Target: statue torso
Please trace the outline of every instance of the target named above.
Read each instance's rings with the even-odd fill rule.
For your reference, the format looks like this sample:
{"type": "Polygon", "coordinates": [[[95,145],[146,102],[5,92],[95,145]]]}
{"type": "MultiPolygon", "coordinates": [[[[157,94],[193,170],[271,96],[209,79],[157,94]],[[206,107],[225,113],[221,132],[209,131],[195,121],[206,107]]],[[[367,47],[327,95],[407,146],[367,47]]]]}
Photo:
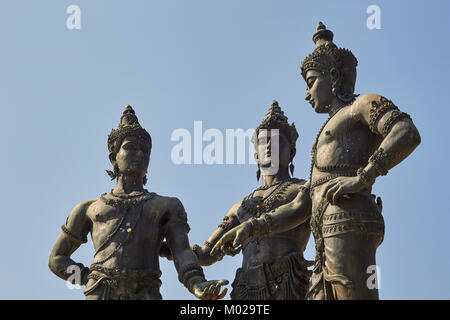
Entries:
{"type": "Polygon", "coordinates": [[[369,127],[362,124],[352,111],[352,104],[337,111],[335,115],[328,119],[319,132],[312,151],[311,172],[311,197],[313,218],[322,207],[326,208],[323,214],[323,233],[324,237],[330,236],[344,232],[354,231],[361,229],[368,228],[367,222],[374,221],[368,225],[376,229],[367,231],[379,233],[384,233],[383,219],[370,190],[366,188],[357,193],[342,196],[336,205],[328,204],[324,206],[323,193],[329,180],[342,176],[354,177],[358,169],[367,165],[369,158],[378,147],[382,139],[370,131],[369,127]],[[360,223],[357,221],[365,221],[360,223]]]}
{"type": "Polygon", "coordinates": [[[149,192],[146,197],[134,203],[124,203],[108,194],[103,195],[90,206],[87,213],[92,222],[92,239],[96,253],[94,257],[93,265],[99,265],[106,268],[113,268],[137,270],[159,270],[159,251],[164,237],[163,230],[164,217],[166,213],[169,199],[149,192]]]}
{"type": "MultiPolygon", "coordinates": [[[[309,220],[301,225],[288,231],[255,239],[249,238],[243,245],[243,269],[264,264],[270,264],[292,252],[298,252],[302,254],[310,237],[309,220]]],[[[303,180],[293,179],[273,186],[267,189],[257,189],[251,194],[244,198],[237,212],[237,215],[240,223],[259,216],[293,200],[299,192],[299,187],[306,182],[303,180]]]]}

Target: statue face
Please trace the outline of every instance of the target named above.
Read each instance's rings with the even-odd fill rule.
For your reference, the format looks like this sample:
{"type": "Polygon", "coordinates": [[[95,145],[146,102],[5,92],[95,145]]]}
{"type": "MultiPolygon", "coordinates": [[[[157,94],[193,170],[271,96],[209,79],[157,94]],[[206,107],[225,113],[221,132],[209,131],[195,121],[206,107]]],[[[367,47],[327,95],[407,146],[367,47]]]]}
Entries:
{"type": "Polygon", "coordinates": [[[262,169],[263,168],[271,166],[271,155],[272,141],[278,141],[279,145],[279,168],[288,168],[291,158],[291,147],[289,142],[286,136],[284,135],[282,130],[278,130],[278,134],[274,132],[276,131],[260,129],[258,133],[256,149],[256,160],[262,169]]]}
{"type": "Polygon", "coordinates": [[[145,176],[149,164],[150,150],[150,145],[148,141],[144,139],[136,137],[125,137],[122,142],[119,150],[116,156],[115,162],[118,166],[120,173],[126,175],[145,176]]]}
{"type": "Polygon", "coordinates": [[[332,81],[330,73],[324,73],[319,71],[313,70],[309,70],[306,74],[306,80],[307,88],[306,93],[305,100],[309,101],[314,109],[318,113],[328,113],[328,106],[330,106],[332,102],[334,97],[332,89],[332,81]]]}

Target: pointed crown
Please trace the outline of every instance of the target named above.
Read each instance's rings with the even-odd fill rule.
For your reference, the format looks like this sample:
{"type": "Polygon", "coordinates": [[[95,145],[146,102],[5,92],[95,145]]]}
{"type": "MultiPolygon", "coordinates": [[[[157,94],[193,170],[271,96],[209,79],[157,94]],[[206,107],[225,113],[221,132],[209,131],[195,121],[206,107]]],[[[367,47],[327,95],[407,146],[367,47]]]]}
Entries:
{"type": "Polygon", "coordinates": [[[294,123],[289,126],[288,119],[284,114],[277,101],[274,100],[271,105],[267,113],[259,126],[255,130],[252,139],[253,144],[257,145],[257,138],[260,129],[278,129],[283,132],[286,136],[291,146],[295,150],[296,142],[299,136],[294,123]]]}
{"type": "Polygon", "coordinates": [[[137,117],[133,108],[129,105],[127,105],[121,117],[118,129],[112,129],[111,133],[108,136],[108,149],[110,153],[117,153],[121,143],[124,138],[130,136],[142,138],[149,141],[151,150],[152,142],[151,137],[149,133],[140,125],[137,117]]]}
{"type": "Polygon", "coordinates": [[[340,78],[338,81],[337,95],[341,100],[348,101],[353,100],[355,96],[353,93],[356,80],[356,69],[358,62],[356,58],[350,50],[337,47],[333,42],[333,32],[327,29],[323,23],[319,22],[315,33],[312,38],[316,46],[313,52],[304,59],[301,64],[301,74],[306,81],[306,74],[308,70],[316,70],[324,72],[328,72],[333,68],[339,71],[340,78]]]}

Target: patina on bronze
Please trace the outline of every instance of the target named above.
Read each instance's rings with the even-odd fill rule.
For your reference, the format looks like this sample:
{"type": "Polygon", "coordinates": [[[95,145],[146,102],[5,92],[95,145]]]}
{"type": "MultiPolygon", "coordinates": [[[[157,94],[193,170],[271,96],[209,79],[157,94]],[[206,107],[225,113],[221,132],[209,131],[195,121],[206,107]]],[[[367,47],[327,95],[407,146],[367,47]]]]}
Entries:
{"type": "Polygon", "coordinates": [[[108,173],[112,179],[118,179],[115,188],[96,199],[83,202],[75,207],[62,227],[62,231],[55,243],[49,259],[49,267],[58,276],[66,280],[71,277],[70,266],[77,266],[81,271],[80,285],[86,285],[84,292],[87,299],[162,299],[160,292],[161,283],[160,279],[159,256],[173,256],[179,279],[195,297],[203,299],[219,299],[225,297],[226,289],[220,293],[221,285],[226,285],[228,280],[206,281],[196,256],[190,248],[187,234],[189,230],[186,213],[182,204],[177,198],[162,196],[144,189],[152,144],[151,138],[147,131],[141,127],[131,106],[127,106],[121,118],[118,129],[113,129],[108,138],[109,157],[114,169],[108,173]],[[87,242],[87,233],[91,233],[95,251],[93,262],[89,268],[72,260],[71,255],[83,243],[87,242]]]}
{"type": "Polygon", "coordinates": [[[225,254],[234,255],[242,250],[243,258],[242,267],[237,270],[235,279],[232,285],[231,299],[237,300],[300,299],[304,299],[308,288],[310,273],[306,267],[312,264],[304,259],[303,253],[310,236],[309,220],[311,213],[311,205],[308,186],[305,180],[291,178],[289,170],[293,173],[294,168],[292,161],[296,152],[296,142],[298,134],[294,124],[289,125],[288,120],[276,101],[274,101],[263,121],[256,129],[252,141],[256,148],[255,158],[258,164],[257,179],[262,172],[262,185],[232,207],[217,229],[202,247],[195,245],[193,249],[202,265],[209,265],[221,259],[225,254]],[[269,213],[276,208],[290,206],[293,201],[297,202],[296,212],[291,217],[283,216],[281,221],[277,216],[272,219],[269,213]],[[275,173],[269,171],[273,157],[271,145],[278,140],[279,147],[279,171],[275,173]]]}
{"type": "Polygon", "coordinates": [[[409,115],[399,110],[391,100],[377,94],[369,94],[358,97],[354,94],[357,60],[349,50],[337,47],[333,42],[333,33],[320,22],[313,37],[316,48],[301,64],[301,73],[307,85],[305,98],[317,113],[328,113],[329,117],[320,130],[312,150],[310,185],[312,205],[311,227],[316,243],[316,256],[312,279],[312,286],[307,294],[314,299],[379,299],[378,289],[368,285],[369,267],[376,264],[375,256],[377,247],[382,243],[384,236],[384,222],[381,212],[381,199],[376,199],[371,193],[372,186],[377,177],[387,174],[389,170],[406,158],[420,144],[420,136],[409,115]]]}
{"type": "MultiPolygon", "coordinates": [[[[406,158],[420,144],[421,138],[409,115],[400,111],[393,102],[378,94],[367,94],[356,99],[354,92],[357,60],[349,50],[338,48],[333,42],[333,33],[320,22],[313,37],[317,49],[302,62],[301,71],[307,85],[306,98],[317,113],[328,113],[329,117],[320,130],[312,150],[312,155],[309,185],[312,204],[311,228],[316,242],[316,257],[312,277],[312,284],[306,297],[313,299],[379,299],[378,289],[368,285],[369,267],[375,267],[376,261],[375,257],[377,247],[382,243],[384,236],[384,222],[381,214],[382,208],[381,199],[371,194],[372,186],[378,176],[387,174],[389,170],[406,158]]],[[[302,221],[304,216],[301,212],[303,201],[297,198],[287,205],[278,207],[266,214],[268,220],[278,221],[278,230],[285,230],[286,221],[302,221]]],[[[250,233],[243,229],[238,231],[232,230],[222,237],[234,240],[233,247],[238,246],[250,233]]],[[[260,235],[267,233],[267,228],[260,228],[260,235]]]]}

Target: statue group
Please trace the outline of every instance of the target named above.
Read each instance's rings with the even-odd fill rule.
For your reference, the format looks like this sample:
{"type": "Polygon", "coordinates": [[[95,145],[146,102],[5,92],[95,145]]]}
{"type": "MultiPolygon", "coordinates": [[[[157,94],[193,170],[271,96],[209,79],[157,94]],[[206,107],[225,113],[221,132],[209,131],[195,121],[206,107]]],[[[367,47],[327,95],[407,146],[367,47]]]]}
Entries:
{"type": "Polygon", "coordinates": [[[226,255],[243,254],[242,267],[237,270],[230,296],[234,300],[379,299],[378,289],[367,286],[368,268],[376,265],[376,251],[384,236],[382,201],[371,193],[375,180],[405,159],[420,143],[420,136],[409,115],[399,110],[393,102],[378,94],[354,95],[357,60],[349,50],[337,47],[333,42],[333,33],[320,22],[313,37],[316,49],[301,62],[301,73],[306,83],[306,99],[317,113],[327,113],[329,117],[320,129],[312,149],[309,179],[295,179],[293,161],[296,154],[297,129],[288,119],[275,100],[252,136],[258,166],[257,179],[262,181],[262,185],[233,205],[220,224],[203,246],[189,245],[187,215],[180,200],[150,192],[144,188],[152,144],[151,136],[140,124],[132,108],[127,106],[116,129],[108,135],[109,158],[114,170],[106,172],[117,181],[114,189],[96,199],[80,203],[71,212],[50,254],[49,267],[58,276],[66,280],[71,278],[74,265],[81,271],[77,284],[85,285],[84,293],[87,299],[161,299],[159,258],[164,257],[174,261],[180,282],[197,298],[215,300],[226,296],[226,280],[205,280],[202,267],[220,261],[226,255]],[[71,259],[71,255],[85,242],[90,232],[96,252],[89,268],[71,259]],[[303,255],[312,231],[316,253],[315,261],[306,261],[303,255]],[[271,169],[275,160],[279,169],[275,172],[271,169]],[[275,142],[278,152],[272,154],[275,142]]]}

